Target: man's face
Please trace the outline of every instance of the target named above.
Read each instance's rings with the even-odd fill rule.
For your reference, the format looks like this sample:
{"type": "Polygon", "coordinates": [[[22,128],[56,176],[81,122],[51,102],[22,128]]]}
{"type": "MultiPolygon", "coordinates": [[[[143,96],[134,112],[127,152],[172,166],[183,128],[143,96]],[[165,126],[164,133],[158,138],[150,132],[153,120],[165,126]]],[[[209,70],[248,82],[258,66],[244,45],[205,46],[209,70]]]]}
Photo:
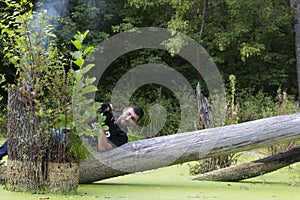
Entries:
{"type": "Polygon", "coordinates": [[[139,118],[139,116],[134,112],[133,108],[129,107],[130,108],[125,108],[123,111],[122,115],[118,118],[118,121],[124,126],[129,126],[134,125],[138,122],[139,118]]]}

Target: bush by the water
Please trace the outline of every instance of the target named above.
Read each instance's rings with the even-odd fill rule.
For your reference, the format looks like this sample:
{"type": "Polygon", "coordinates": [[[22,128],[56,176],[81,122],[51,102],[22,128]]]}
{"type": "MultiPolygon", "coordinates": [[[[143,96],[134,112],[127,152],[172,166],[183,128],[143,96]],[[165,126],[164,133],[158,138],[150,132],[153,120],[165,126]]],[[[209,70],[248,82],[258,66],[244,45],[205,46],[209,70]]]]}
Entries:
{"type": "MultiPolygon", "coordinates": [[[[296,102],[293,97],[284,92],[279,89],[276,97],[274,97],[267,95],[261,91],[253,95],[253,92],[250,88],[249,90],[245,90],[237,95],[235,108],[233,113],[227,115],[228,119],[225,121],[230,122],[236,122],[240,123],[274,116],[294,113],[299,112],[299,109],[296,102]]],[[[189,165],[189,170],[191,175],[199,174],[211,171],[230,166],[236,164],[238,157],[234,154],[230,154],[202,160],[193,165],[189,165]]],[[[291,148],[296,145],[297,141],[290,142],[284,143],[274,145],[267,147],[265,151],[270,155],[274,155],[291,148]]]]}

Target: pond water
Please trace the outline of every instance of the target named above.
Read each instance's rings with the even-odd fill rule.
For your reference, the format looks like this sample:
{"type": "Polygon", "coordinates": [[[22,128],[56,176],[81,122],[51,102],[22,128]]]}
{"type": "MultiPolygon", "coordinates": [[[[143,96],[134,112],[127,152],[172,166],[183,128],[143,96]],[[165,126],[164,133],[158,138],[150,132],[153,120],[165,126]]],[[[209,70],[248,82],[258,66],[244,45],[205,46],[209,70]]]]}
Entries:
{"type": "Polygon", "coordinates": [[[189,179],[188,165],[186,164],[173,166],[150,171],[113,178],[97,182],[93,184],[83,184],[79,186],[78,193],[74,195],[44,194],[29,194],[14,192],[5,191],[2,186],[0,190],[0,200],[7,200],[70,200],[102,199],[111,200],[115,199],[146,200],[163,200],[204,199],[208,200],[212,199],[233,200],[237,199],[250,200],[256,199],[269,200],[300,200],[300,162],[291,167],[287,167],[272,173],[237,183],[225,182],[193,181],[189,179]]]}

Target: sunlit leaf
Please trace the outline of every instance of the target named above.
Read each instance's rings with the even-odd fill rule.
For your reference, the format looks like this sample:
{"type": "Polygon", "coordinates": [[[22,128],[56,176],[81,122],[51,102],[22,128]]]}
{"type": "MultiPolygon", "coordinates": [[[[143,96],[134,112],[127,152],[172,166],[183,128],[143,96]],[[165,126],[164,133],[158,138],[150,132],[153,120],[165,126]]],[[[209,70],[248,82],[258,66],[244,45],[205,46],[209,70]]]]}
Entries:
{"type": "Polygon", "coordinates": [[[82,43],[78,40],[74,40],[76,41],[72,41],[73,45],[79,50],[83,49],[82,48],[82,43]]]}
{"type": "Polygon", "coordinates": [[[86,87],[82,90],[82,94],[85,94],[97,91],[97,87],[93,85],[90,85],[86,87]]]}
{"type": "Polygon", "coordinates": [[[74,62],[78,67],[82,67],[84,63],[84,59],[78,59],[75,61],[74,62]]]}
{"type": "Polygon", "coordinates": [[[88,54],[94,50],[94,47],[91,46],[91,47],[86,48],[83,53],[83,57],[84,56],[88,54]]]}

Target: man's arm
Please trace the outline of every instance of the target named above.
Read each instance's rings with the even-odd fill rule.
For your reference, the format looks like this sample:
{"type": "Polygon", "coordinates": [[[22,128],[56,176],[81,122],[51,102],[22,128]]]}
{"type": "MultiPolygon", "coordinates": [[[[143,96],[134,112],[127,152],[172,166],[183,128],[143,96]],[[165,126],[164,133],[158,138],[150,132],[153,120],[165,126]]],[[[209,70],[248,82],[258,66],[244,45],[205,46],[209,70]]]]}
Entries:
{"type": "Polygon", "coordinates": [[[107,151],[112,149],[113,148],[112,144],[109,143],[104,130],[99,130],[100,136],[98,138],[98,150],[101,152],[107,151]]]}

